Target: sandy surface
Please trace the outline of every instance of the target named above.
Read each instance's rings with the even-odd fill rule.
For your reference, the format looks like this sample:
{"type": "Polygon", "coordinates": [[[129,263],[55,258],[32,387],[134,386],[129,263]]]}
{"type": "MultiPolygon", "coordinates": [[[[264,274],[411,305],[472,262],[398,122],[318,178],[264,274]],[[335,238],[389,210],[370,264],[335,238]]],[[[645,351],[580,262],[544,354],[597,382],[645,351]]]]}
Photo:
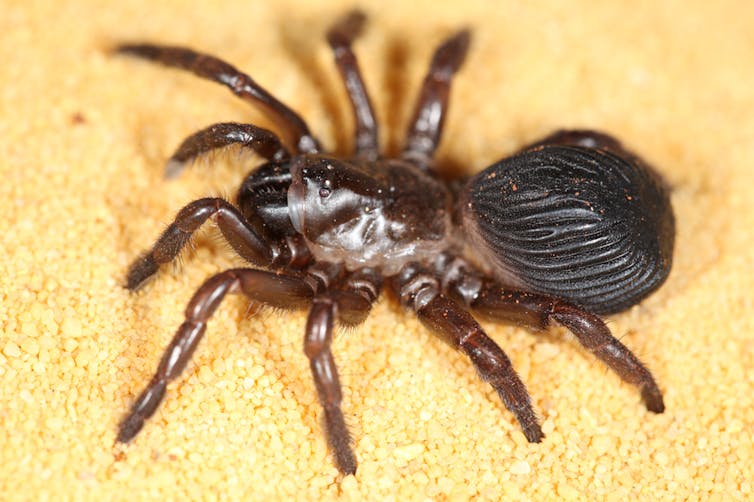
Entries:
{"type": "Polygon", "coordinates": [[[752,497],[754,402],[753,274],[754,182],[754,10],[748,2],[602,2],[486,2],[365,5],[372,22],[356,47],[382,123],[382,144],[399,146],[412,101],[433,46],[459,26],[473,27],[473,48],[455,87],[439,164],[454,171],[471,173],[558,127],[591,127],[610,131],[657,166],[671,184],[678,226],[675,266],[665,286],[641,305],[609,319],[610,328],[651,367],[665,395],[667,410],[662,416],[646,412],[635,389],[623,383],[560,330],[536,335],[512,326],[485,324],[491,336],[506,350],[531,393],[547,436],[541,445],[528,445],[514,420],[463,357],[437,340],[392,302],[383,299],[363,327],[337,336],[335,351],[346,395],[344,404],[360,466],[356,476],[342,479],[333,466],[320,430],[320,413],[302,346],[303,312],[248,314],[244,299],[232,297],[221,306],[184,377],[171,386],[165,403],[129,448],[113,447],[118,421],[151,375],[194,289],[210,274],[239,263],[209,229],[197,237],[195,251],[139,293],[130,295],[122,286],[128,263],[153,241],[181,206],[202,195],[231,194],[255,160],[224,155],[169,182],[161,178],[164,162],[184,137],[211,122],[237,120],[271,127],[268,120],[217,85],[133,59],[108,56],[107,48],[116,41],[144,40],[190,45],[222,56],[248,72],[303,115],[327,147],[344,153],[351,141],[351,117],[322,33],[346,5],[296,7],[300,2],[169,2],[128,1],[109,8],[84,0],[61,2],[11,2],[0,17],[0,368],[0,499],[203,499],[451,499],[517,497],[524,499],[743,499],[752,497]]]}

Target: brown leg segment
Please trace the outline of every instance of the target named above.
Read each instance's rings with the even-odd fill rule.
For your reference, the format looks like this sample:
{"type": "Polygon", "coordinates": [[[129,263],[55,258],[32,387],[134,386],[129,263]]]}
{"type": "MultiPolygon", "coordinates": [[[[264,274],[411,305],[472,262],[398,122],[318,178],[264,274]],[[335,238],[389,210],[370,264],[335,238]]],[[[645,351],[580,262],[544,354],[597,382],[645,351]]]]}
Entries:
{"type": "Polygon", "coordinates": [[[355,474],[357,463],[351,445],[351,438],[341,408],[342,393],[337,370],[330,348],[334,321],[336,314],[336,304],[332,299],[325,297],[316,297],[314,301],[308,317],[304,345],[304,351],[310,361],[310,366],[320,403],[323,408],[325,416],[325,430],[328,443],[332,450],[338,470],[346,474],[355,474]]]}
{"type": "Polygon", "coordinates": [[[364,268],[355,271],[344,278],[340,290],[330,291],[337,304],[338,321],[348,326],[355,326],[363,322],[368,315],[373,304],[379,296],[382,285],[382,278],[378,269],[364,268]]]}
{"type": "Polygon", "coordinates": [[[481,327],[468,313],[452,300],[440,294],[437,279],[411,266],[407,266],[393,281],[392,286],[402,304],[414,310],[424,325],[455,348],[463,351],[471,360],[483,380],[488,382],[497,392],[505,405],[514,415],[520,424],[524,434],[529,442],[540,442],[543,436],[527,390],[515,371],[509,359],[496,343],[486,335],[481,327]]]}
{"type": "Polygon", "coordinates": [[[157,271],[160,265],[171,262],[176,257],[195,231],[210,217],[214,217],[224,237],[239,255],[258,266],[269,266],[276,256],[276,251],[264,242],[239,211],[224,199],[216,198],[205,198],[194,201],[181,209],[174,221],[163,233],[150,251],[135,261],[129,268],[126,287],[131,290],[137,289],[143,282],[157,271]]]}
{"type": "Polygon", "coordinates": [[[341,408],[342,394],[336,365],[330,348],[332,341],[335,318],[349,325],[356,325],[365,319],[379,293],[381,281],[377,271],[370,269],[362,269],[331,285],[327,279],[319,284],[323,292],[315,297],[307,320],[304,348],[305,353],[309,359],[311,370],[320,403],[323,407],[326,437],[339,470],[346,475],[355,474],[357,467],[357,462],[351,446],[351,438],[341,408]]]}
{"type": "Polygon", "coordinates": [[[248,76],[229,64],[216,57],[196,52],[183,47],[161,46],[150,44],[126,44],[116,47],[117,52],[132,55],[189,71],[198,76],[223,84],[240,97],[258,106],[274,119],[283,130],[286,137],[299,152],[312,153],[320,150],[318,142],[311,134],[307,125],[299,115],[274,97],[248,76]]]}
{"type": "Polygon", "coordinates": [[[166,178],[172,178],[178,175],[185,165],[198,157],[212,150],[236,144],[245,149],[249,149],[266,159],[275,162],[280,162],[288,159],[290,155],[275,134],[265,129],[250,124],[232,123],[218,123],[197,132],[185,139],[168,161],[165,174],[166,178]]]}
{"type": "Polygon", "coordinates": [[[467,29],[459,32],[442,43],[435,52],[420,92],[407,134],[406,142],[402,155],[405,159],[416,162],[420,165],[428,167],[440,140],[444,121],[446,114],[452,77],[462,64],[466,56],[470,40],[470,33],[467,29]]]}
{"type": "Polygon", "coordinates": [[[179,328],[160,361],[157,371],[145,389],[136,400],[125,418],[120,425],[117,441],[126,443],[132,440],[142,428],[144,421],[153,415],[165,395],[167,384],[181,374],[190,359],[205,331],[207,322],[227,293],[242,293],[254,300],[280,308],[293,308],[303,306],[311,299],[313,292],[309,284],[301,279],[253,269],[233,269],[218,274],[210,278],[199,288],[190,301],[186,309],[186,320],[179,328]]]}
{"type": "Polygon", "coordinates": [[[625,381],[639,388],[647,409],[655,413],[662,413],[665,409],[663,396],[651,373],[633,353],[619,341],[613,337],[605,324],[598,316],[588,313],[573,306],[561,304],[555,304],[549,318],[568,328],[577,338],[582,345],[611,368],[625,381]]]}
{"type": "Polygon", "coordinates": [[[366,19],[365,15],[359,11],[352,11],[334,25],[327,33],[327,39],[334,53],[335,61],[345,85],[352,105],[356,127],[355,150],[358,157],[368,160],[375,160],[379,157],[378,136],[378,127],[373,109],[360,72],[357,61],[351,47],[354,39],[360,34],[366,19]]]}
{"type": "Polygon", "coordinates": [[[449,281],[449,293],[460,300],[475,311],[487,317],[502,320],[537,329],[544,329],[553,321],[562,325],[571,331],[582,345],[611,368],[625,381],[638,387],[648,410],[661,414],[665,408],[661,391],[651,373],[631,351],[615,338],[600,317],[554,298],[543,295],[507,291],[493,281],[485,279],[480,281],[468,275],[464,278],[449,281]],[[479,287],[468,287],[475,281],[479,287]]]}

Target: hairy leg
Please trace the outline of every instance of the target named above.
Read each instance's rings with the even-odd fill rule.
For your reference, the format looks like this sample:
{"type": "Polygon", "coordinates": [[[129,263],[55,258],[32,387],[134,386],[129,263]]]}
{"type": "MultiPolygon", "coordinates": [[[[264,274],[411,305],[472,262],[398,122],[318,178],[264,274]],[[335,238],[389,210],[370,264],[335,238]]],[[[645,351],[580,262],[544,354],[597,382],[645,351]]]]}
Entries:
{"type": "Polygon", "coordinates": [[[661,391],[649,370],[643,364],[632,352],[611,334],[609,329],[601,318],[575,306],[549,296],[507,290],[492,280],[479,276],[464,260],[456,259],[449,264],[443,283],[448,294],[476,312],[489,318],[507,321],[536,329],[544,329],[553,322],[560,324],[570,330],[582,345],[611,368],[625,381],[639,388],[647,409],[656,413],[662,413],[665,408],[661,391]]]}
{"type": "Polygon", "coordinates": [[[440,293],[440,287],[435,277],[416,267],[408,265],[393,280],[391,285],[402,304],[415,311],[423,324],[453,347],[462,351],[468,356],[476,368],[481,378],[495,389],[505,405],[514,415],[520,424],[524,434],[529,442],[540,442],[543,436],[527,390],[515,371],[509,359],[496,343],[488,337],[479,324],[462,308],[454,301],[440,293]]]}
{"type": "Polygon", "coordinates": [[[298,308],[309,302],[313,293],[310,285],[302,279],[253,269],[232,269],[209,278],[196,292],[190,301],[185,312],[186,319],[181,325],[166,350],[151,381],[133,404],[129,412],[120,425],[117,441],[126,443],[132,440],[142,428],[145,420],[152,416],[165,396],[167,384],[179,376],[189,361],[205,331],[207,322],[228,293],[241,293],[256,301],[280,308],[298,308]]]}
{"type": "Polygon", "coordinates": [[[331,350],[335,318],[352,325],[360,323],[368,314],[379,293],[381,281],[377,272],[371,269],[363,269],[343,278],[334,276],[337,274],[317,273],[323,270],[313,271],[309,278],[315,279],[317,294],[313,300],[307,321],[304,343],[304,351],[310,361],[310,367],[320,403],[323,408],[326,437],[334,456],[338,469],[345,474],[354,474],[358,465],[351,445],[351,438],[341,408],[342,394],[336,365],[331,350]]]}
{"type": "Polygon", "coordinates": [[[239,145],[243,148],[251,150],[269,161],[280,162],[287,160],[290,155],[275,134],[265,129],[250,124],[232,123],[217,123],[195,133],[185,139],[168,161],[165,174],[166,178],[172,178],[178,175],[185,165],[200,156],[210,151],[232,145],[239,145]]]}
{"type": "Polygon", "coordinates": [[[249,225],[241,213],[233,206],[222,198],[205,198],[194,201],[181,209],[175,219],[157,240],[151,250],[136,260],[129,268],[126,287],[131,290],[135,290],[157,271],[160,265],[168,263],[175,259],[193,234],[208,218],[213,217],[225,238],[239,255],[258,266],[269,266],[280,254],[280,250],[272,247],[262,239],[254,228],[249,225]]]}

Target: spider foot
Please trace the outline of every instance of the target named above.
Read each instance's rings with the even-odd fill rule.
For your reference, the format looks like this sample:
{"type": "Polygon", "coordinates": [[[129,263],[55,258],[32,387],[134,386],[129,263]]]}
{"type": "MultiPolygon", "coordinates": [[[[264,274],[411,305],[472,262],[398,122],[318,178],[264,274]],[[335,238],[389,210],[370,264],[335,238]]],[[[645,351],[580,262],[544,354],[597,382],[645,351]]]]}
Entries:
{"type": "Polygon", "coordinates": [[[659,389],[656,385],[651,386],[642,387],[642,398],[648,410],[655,413],[662,413],[665,411],[665,407],[663,397],[659,389]]]}
{"type": "Polygon", "coordinates": [[[154,259],[151,252],[140,257],[133,263],[129,269],[125,286],[128,290],[133,291],[137,290],[144,284],[147,279],[157,272],[159,265],[154,259]]]}
{"type": "Polygon", "coordinates": [[[159,380],[152,381],[142,393],[132,406],[129,413],[119,426],[119,431],[117,437],[117,441],[123,443],[128,443],[137,435],[142,428],[146,419],[153,415],[165,394],[167,386],[167,381],[159,380]]]}
{"type": "Polygon", "coordinates": [[[357,462],[351,446],[351,438],[346,425],[342,411],[337,406],[329,409],[325,407],[325,418],[327,435],[328,441],[332,449],[336,464],[339,470],[346,475],[351,475],[355,474],[357,467],[357,462]]]}
{"type": "Polygon", "coordinates": [[[116,441],[120,443],[129,443],[138,433],[142,428],[144,424],[144,418],[137,415],[130,415],[120,424],[116,441]]]}
{"type": "Polygon", "coordinates": [[[525,417],[518,413],[515,414],[520,424],[522,431],[528,442],[533,443],[540,443],[544,437],[544,435],[534,413],[530,410],[526,410],[525,417]]]}
{"type": "Polygon", "coordinates": [[[173,179],[177,178],[179,174],[183,171],[187,163],[186,161],[177,160],[172,158],[166,162],[164,174],[164,179],[173,179]]]}

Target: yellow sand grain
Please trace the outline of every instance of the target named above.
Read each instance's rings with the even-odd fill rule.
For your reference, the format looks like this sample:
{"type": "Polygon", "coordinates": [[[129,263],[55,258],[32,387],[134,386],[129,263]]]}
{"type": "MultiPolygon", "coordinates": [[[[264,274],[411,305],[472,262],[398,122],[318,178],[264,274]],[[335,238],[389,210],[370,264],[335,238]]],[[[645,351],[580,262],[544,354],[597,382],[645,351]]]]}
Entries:
{"type": "Polygon", "coordinates": [[[641,305],[608,319],[612,331],[650,366],[664,393],[668,410],[659,416],[645,411],[635,388],[623,383],[561,330],[537,335],[515,327],[484,324],[492,337],[505,349],[530,391],[547,436],[541,444],[529,444],[494,392],[478,378],[467,359],[435,339],[412,317],[385,298],[362,327],[337,335],[334,349],[344,389],[344,407],[359,465],[357,475],[344,478],[336,471],[321,431],[321,414],[302,347],[304,312],[254,312],[242,298],[228,298],[211,320],[206,336],[182,378],[170,384],[165,402],[130,446],[114,445],[117,423],[153,373],[193,291],[210,274],[238,264],[209,227],[196,238],[194,251],[134,295],[121,288],[128,264],[153,241],[182,205],[203,195],[232,194],[255,159],[220,155],[168,182],[161,177],[165,160],[186,135],[217,121],[244,121],[274,128],[269,120],[216,85],[173,71],[107,53],[114,42],[142,40],[188,45],[224,56],[299,111],[328,148],[348,151],[352,118],[322,33],[351,3],[228,1],[205,4],[132,0],[115,4],[72,0],[63,2],[9,2],[0,18],[0,208],[0,492],[4,500],[501,500],[744,500],[752,498],[754,407],[754,192],[754,34],[754,8],[747,2],[483,2],[364,2],[371,24],[355,46],[382,125],[381,142],[394,152],[399,146],[412,103],[433,47],[453,30],[469,25],[475,33],[470,55],[455,83],[439,163],[454,172],[472,173],[558,127],[592,127],[611,131],[657,166],[670,183],[678,225],[674,270],[664,287],[641,305]]]}

